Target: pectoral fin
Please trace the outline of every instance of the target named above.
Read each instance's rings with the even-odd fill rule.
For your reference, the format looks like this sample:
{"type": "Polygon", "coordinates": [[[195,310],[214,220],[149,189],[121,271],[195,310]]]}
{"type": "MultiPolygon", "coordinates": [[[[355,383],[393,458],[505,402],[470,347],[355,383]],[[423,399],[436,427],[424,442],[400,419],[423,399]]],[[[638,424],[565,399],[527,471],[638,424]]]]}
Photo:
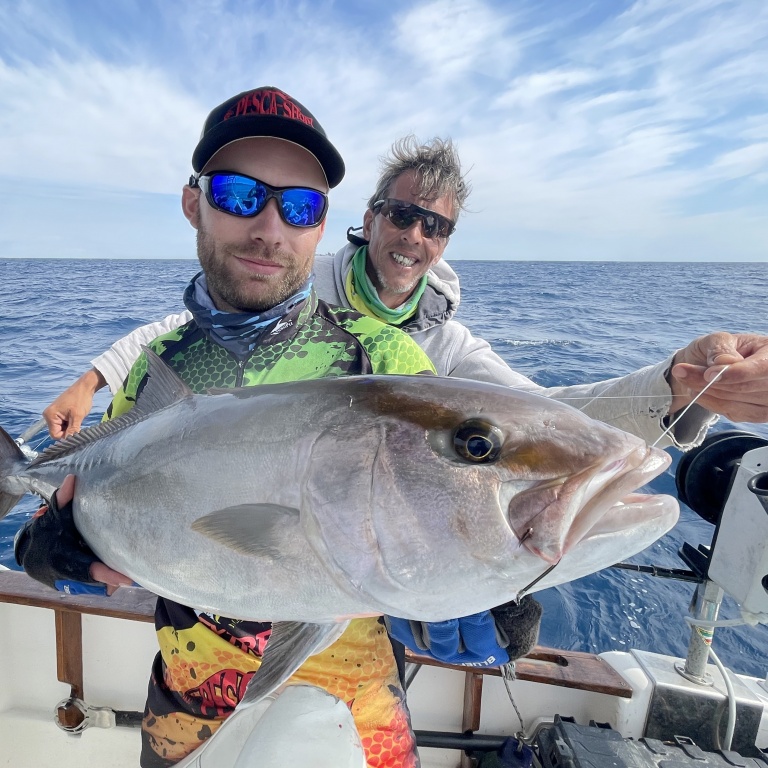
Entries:
{"type": "Polygon", "coordinates": [[[278,622],[273,624],[272,633],[265,649],[260,667],[251,679],[239,707],[253,705],[274,691],[287,681],[311,655],[323,650],[340,636],[347,627],[349,622],[339,622],[320,624],[293,622],[278,622]]]}
{"type": "Polygon", "coordinates": [[[300,528],[300,513],[298,509],[272,504],[244,504],[218,510],[196,520],[192,524],[192,529],[242,554],[253,556],[264,556],[278,558],[286,553],[290,548],[290,541],[296,539],[297,533],[303,537],[300,528]]]}

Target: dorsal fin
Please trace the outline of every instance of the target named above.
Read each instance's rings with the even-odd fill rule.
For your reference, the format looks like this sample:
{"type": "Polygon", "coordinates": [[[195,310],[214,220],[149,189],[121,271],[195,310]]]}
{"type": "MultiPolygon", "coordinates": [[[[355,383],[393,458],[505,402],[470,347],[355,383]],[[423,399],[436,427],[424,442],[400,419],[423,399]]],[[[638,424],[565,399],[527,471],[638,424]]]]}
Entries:
{"type": "Polygon", "coordinates": [[[49,447],[30,463],[30,467],[67,455],[96,441],[113,434],[141,421],[153,413],[187,398],[194,396],[193,392],[163,360],[150,348],[142,346],[147,362],[147,378],[134,406],[130,411],[110,421],[87,428],[49,447]]]}
{"type": "Polygon", "coordinates": [[[194,395],[193,391],[188,386],[155,352],[146,346],[141,346],[147,361],[147,378],[143,387],[131,412],[139,411],[143,415],[148,415],[194,395]]]}

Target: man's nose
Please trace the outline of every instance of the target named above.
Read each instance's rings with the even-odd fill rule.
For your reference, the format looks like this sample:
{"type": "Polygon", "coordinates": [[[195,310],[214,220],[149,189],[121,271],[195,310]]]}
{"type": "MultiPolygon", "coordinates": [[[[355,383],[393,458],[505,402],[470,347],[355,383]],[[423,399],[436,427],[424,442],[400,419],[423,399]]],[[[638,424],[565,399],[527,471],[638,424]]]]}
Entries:
{"type": "Polygon", "coordinates": [[[278,206],[278,201],[273,198],[268,200],[263,210],[251,220],[251,226],[250,230],[251,238],[255,240],[262,240],[267,244],[275,245],[283,242],[285,238],[285,228],[288,226],[281,217],[278,206]]]}
{"type": "Polygon", "coordinates": [[[421,243],[424,239],[423,224],[420,218],[416,218],[409,227],[403,230],[401,236],[404,241],[415,244],[421,243]]]}

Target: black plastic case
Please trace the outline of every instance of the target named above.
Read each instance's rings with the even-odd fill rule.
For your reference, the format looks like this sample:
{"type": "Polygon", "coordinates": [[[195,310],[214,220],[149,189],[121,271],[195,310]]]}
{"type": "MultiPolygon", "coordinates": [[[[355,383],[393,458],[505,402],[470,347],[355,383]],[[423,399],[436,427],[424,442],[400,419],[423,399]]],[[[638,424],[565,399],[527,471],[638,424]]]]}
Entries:
{"type": "Polygon", "coordinates": [[[577,725],[572,719],[557,715],[553,726],[541,730],[537,738],[539,757],[544,768],[767,768],[768,764],[763,757],[745,757],[734,751],[704,752],[692,741],[685,737],[676,737],[673,744],[653,739],[641,739],[637,741],[626,739],[607,725],[592,723],[588,726],[577,725]]]}

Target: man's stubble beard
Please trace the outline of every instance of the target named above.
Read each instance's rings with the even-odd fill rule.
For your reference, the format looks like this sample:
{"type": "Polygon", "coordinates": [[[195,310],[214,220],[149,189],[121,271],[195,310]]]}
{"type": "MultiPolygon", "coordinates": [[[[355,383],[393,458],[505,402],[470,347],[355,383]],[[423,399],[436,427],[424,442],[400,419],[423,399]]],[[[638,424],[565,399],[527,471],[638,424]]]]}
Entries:
{"type": "Polygon", "coordinates": [[[201,226],[197,231],[197,255],[206,277],[209,292],[215,303],[219,300],[241,312],[263,312],[281,303],[297,292],[310,276],[312,264],[310,259],[305,270],[297,271],[293,255],[277,249],[270,249],[263,245],[254,244],[248,247],[240,247],[218,244],[201,226]],[[278,276],[253,276],[245,281],[239,281],[232,277],[226,265],[237,256],[248,256],[273,262],[288,268],[286,272],[278,276]],[[252,295],[247,286],[259,286],[258,297],[252,295]]]}
{"type": "Polygon", "coordinates": [[[385,290],[398,296],[403,295],[403,302],[412,293],[422,278],[415,279],[404,286],[400,285],[390,285],[384,276],[383,271],[379,269],[377,265],[371,262],[378,283],[376,286],[378,291],[385,290]]]}

